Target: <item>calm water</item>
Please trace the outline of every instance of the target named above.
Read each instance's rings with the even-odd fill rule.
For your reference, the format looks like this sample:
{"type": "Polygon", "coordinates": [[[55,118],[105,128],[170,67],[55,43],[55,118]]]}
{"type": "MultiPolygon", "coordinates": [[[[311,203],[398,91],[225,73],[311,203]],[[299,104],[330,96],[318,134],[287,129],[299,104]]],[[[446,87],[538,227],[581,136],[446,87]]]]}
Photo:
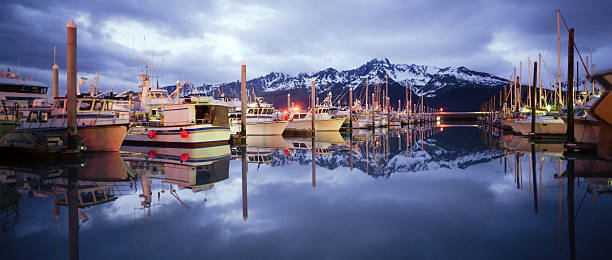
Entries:
{"type": "Polygon", "coordinates": [[[578,160],[570,165],[561,157],[559,145],[537,145],[534,161],[527,140],[492,134],[476,127],[435,127],[410,131],[406,129],[387,132],[357,131],[352,140],[337,133],[320,134],[314,142],[306,137],[249,138],[247,148],[226,146],[195,149],[154,149],[143,147],[123,147],[121,153],[90,154],[81,161],[67,163],[5,162],[0,167],[2,202],[0,244],[3,259],[65,259],[77,253],[82,259],[159,259],[200,258],[265,259],[292,258],[315,259],[327,258],[364,259],[404,258],[537,259],[608,259],[612,230],[612,203],[608,164],[600,164],[590,173],[593,161],[578,160]],[[532,176],[533,161],[537,173],[532,176]]]}

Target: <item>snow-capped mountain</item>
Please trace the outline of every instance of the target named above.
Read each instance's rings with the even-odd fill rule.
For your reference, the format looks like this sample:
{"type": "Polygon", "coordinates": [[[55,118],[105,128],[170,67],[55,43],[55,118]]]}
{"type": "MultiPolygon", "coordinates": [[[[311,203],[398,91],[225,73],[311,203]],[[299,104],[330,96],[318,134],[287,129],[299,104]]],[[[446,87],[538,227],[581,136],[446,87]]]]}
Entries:
{"type": "MultiPolygon", "coordinates": [[[[470,89],[466,93],[470,92],[457,109],[461,111],[461,108],[478,109],[483,98],[487,97],[498,91],[504,84],[508,84],[507,80],[488,73],[473,71],[463,67],[448,67],[442,68],[434,66],[399,64],[392,64],[388,59],[373,59],[355,69],[340,71],[333,68],[329,68],[312,74],[302,73],[295,75],[277,72],[273,72],[247,81],[247,87],[249,91],[268,99],[278,107],[286,107],[286,97],[290,92],[292,101],[306,106],[311,88],[311,80],[314,79],[318,98],[324,97],[330,90],[335,97],[342,96],[341,103],[348,103],[346,92],[352,87],[356,99],[365,99],[366,85],[367,80],[369,94],[373,93],[375,85],[379,85],[381,90],[385,90],[385,84],[388,74],[388,87],[392,106],[397,106],[399,100],[405,105],[406,87],[412,86],[413,95],[420,96],[422,92],[431,107],[445,100],[446,93],[455,89],[470,89]],[[473,95],[474,89],[482,89],[486,91],[477,91],[477,95],[473,95]]],[[[240,82],[236,82],[210,84],[185,90],[191,93],[204,93],[217,95],[222,92],[228,95],[239,96],[240,82]]],[[[457,99],[456,93],[452,96],[457,99]]]]}

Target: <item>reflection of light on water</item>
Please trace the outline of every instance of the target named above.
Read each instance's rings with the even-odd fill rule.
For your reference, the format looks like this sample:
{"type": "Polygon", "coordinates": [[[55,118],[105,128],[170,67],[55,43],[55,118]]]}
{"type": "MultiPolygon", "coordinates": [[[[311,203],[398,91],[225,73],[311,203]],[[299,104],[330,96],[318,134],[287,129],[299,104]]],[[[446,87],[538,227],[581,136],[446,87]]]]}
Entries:
{"type": "Polygon", "coordinates": [[[442,133],[444,131],[444,127],[441,127],[440,130],[442,133]]]}

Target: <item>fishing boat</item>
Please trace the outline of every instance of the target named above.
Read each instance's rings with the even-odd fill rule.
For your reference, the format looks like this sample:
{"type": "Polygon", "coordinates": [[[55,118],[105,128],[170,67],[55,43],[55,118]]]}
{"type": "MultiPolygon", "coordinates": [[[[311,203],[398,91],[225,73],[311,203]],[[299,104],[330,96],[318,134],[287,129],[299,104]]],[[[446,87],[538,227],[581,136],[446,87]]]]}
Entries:
{"type": "MultiPolygon", "coordinates": [[[[289,122],[289,116],[287,115],[283,118],[282,114],[276,111],[272,105],[272,104],[264,102],[262,97],[256,97],[255,102],[247,104],[247,111],[246,115],[247,119],[246,124],[246,132],[247,136],[264,135],[282,135],[289,122]]],[[[238,99],[230,97],[223,97],[223,100],[226,101],[229,107],[229,113],[230,129],[232,134],[238,134],[241,130],[241,103],[238,99]]]]}
{"type": "Polygon", "coordinates": [[[145,119],[134,122],[135,126],[130,129],[125,139],[124,144],[129,145],[141,145],[175,147],[190,147],[224,145],[228,143],[230,136],[230,127],[228,117],[228,107],[226,103],[221,101],[215,100],[211,97],[205,96],[203,97],[192,97],[185,103],[163,105],[158,107],[150,107],[150,112],[145,119]]]}
{"type": "Polygon", "coordinates": [[[19,125],[16,115],[19,108],[26,108],[33,100],[46,98],[47,91],[48,87],[44,84],[34,80],[31,76],[29,79],[21,76],[20,74],[12,71],[8,68],[7,70],[0,70],[0,100],[1,104],[0,111],[0,137],[7,133],[19,125]]]}
{"type": "MultiPolygon", "coordinates": [[[[52,151],[62,149],[68,128],[68,122],[65,104],[66,98],[56,97],[56,104],[48,106],[45,99],[34,102],[32,107],[21,109],[19,113],[19,126],[7,133],[0,141],[3,147],[27,149],[44,149],[52,151]]],[[[101,98],[85,97],[78,97],[76,117],[77,125],[77,134],[86,151],[118,151],[125,136],[129,123],[128,119],[117,117],[117,111],[113,109],[114,100],[101,98]]]]}
{"type": "MultiPolygon", "coordinates": [[[[315,108],[314,122],[316,131],[339,131],[346,118],[342,116],[334,113],[340,109],[332,106],[331,93],[330,91],[321,106],[315,108]]],[[[287,128],[288,130],[295,131],[312,131],[312,120],[313,116],[311,111],[301,111],[299,112],[295,112],[290,116],[291,120],[287,128]]]]}
{"type": "MultiPolygon", "coordinates": [[[[574,134],[575,140],[579,143],[585,143],[596,144],[599,142],[600,126],[600,121],[589,113],[588,112],[599,97],[598,96],[594,96],[582,106],[576,108],[574,112],[574,134]]],[[[567,114],[566,109],[560,113],[560,120],[563,120],[564,123],[567,123],[567,114]]]]}
{"type": "MultiPolygon", "coordinates": [[[[544,115],[536,116],[535,125],[535,134],[540,135],[560,136],[566,134],[566,125],[564,121],[557,116],[548,114],[550,115],[544,115]]],[[[517,120],[512,122],[513,129],[522,135],[528,136],[531,132],[532,119],[528,116],[523,119],[517,120]]]]}

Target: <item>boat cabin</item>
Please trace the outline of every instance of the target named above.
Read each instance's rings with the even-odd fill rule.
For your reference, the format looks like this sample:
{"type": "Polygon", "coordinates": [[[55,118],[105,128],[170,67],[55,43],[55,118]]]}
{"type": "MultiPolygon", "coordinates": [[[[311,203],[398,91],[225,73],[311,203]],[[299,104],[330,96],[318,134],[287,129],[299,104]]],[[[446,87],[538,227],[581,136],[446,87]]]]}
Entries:
{"type": "Polygon", "coordinates": [[[205,104],[198,103],[193,104],[182,104],[166,106],[162,107],[163,119],[163,124],[166,126],[174,126],[191,125],[195,124],[200,125],[222,126],[229,127],[228,112],[228,108],[225,104],[203,103],[205,104]]]}

